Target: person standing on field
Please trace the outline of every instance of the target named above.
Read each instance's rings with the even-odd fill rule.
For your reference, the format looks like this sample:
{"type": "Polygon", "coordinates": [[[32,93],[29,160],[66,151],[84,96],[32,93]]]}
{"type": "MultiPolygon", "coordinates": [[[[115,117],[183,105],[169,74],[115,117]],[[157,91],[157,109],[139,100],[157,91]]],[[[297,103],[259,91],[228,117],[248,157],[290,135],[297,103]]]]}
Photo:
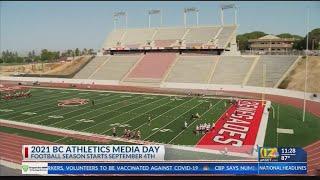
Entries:
{"type": "Polygon", "coordinates": [[[151,117],[149,115],[148,120],[148,125],[151,126],[151,117]]]}
{"type": "Polygon", "coordinates": [[[115,138],[116,135],[116,128],[114,126],[112,129],[112,133],[115,138]]]}

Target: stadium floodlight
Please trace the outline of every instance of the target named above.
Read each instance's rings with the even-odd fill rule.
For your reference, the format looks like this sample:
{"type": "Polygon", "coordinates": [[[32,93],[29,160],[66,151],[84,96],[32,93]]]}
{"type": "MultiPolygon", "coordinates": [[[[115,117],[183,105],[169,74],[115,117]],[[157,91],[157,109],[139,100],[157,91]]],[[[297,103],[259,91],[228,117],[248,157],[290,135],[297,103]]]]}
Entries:
{"type": "Polygon", "coordinates": [[[190,12],[192,13],[195,12],[196,13],[197,23],[197,27],[199,24],[199,9],[194,7],[189,7],[191,8],[184,8],[184,25],[186,29],[187,24],[186,26],[187,22],[187,13],[191,13],[190,12]]]}
{"type": "Polygon", "coordinates": [[[219,7],[221,8],[221,24],[224,25],[224,10],[229,9],[234,9],[234,24],[237,24],[237,6],[234,4],[223,4],[219,7]]]}
{"type": "Polygon", "coordinates": [[[162,26],[162,14],[161,10],[157,9],[152,9],[148,11],[149,21],[149,29],[151,26],[151,15],[160,14],[160,26],[162,26]]]}
{"type": "Polygon", "coordinates": [[[127,13],[123,11],[118,11],[120,12],[116,12],[113,14],[114,28],[115,30],[116,28],[116,22],[119,18],[117,17],[125,16],[125,20],[126,28],[128,27],[127,24],[128,24],[127,17],[127,13]]]}

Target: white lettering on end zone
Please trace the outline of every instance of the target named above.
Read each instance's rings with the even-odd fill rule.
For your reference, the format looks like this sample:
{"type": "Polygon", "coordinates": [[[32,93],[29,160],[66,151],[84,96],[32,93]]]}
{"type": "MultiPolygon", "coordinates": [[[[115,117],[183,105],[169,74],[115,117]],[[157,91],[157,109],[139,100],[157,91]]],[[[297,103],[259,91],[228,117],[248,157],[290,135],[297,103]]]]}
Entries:
{"type": "Polygon", "coordinates": [[[227,113],[220,118],[219,121],[222,121],[218,127],[216,125],[216,131],[217,131],[216,135],[212,137],[212,141],[216,143],[221,144],[228,145],[226,144],[232,145],[238,147],[242,146],[250,130],[250,128],[252,124],[255,120],[254,118],[256,114],[256,112],[259,106],[259,102],[246,100],[242,100],[244,101],[238,101],[236,105],[233,105],[232,109],[230,110],[229,108],[228,113],[227,113]],[[229,113],[230,115],[227,114],[229,113]]]}

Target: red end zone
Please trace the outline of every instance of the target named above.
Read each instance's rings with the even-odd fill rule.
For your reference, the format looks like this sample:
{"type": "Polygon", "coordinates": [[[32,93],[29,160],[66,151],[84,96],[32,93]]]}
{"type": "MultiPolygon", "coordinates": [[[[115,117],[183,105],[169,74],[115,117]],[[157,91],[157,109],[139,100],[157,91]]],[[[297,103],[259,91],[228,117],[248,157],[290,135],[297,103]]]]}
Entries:
{"type": "Polygon", "coordinates": [[[197,144],[196,147],[217,150],[225,150],[234,152],[247,153],[252,153],[253,147],[254,147],[264,109],[263,101],[247,100],[240,100],[231,106],[218,120],[214,126],[216,127],[202,137],[197,144]]]}

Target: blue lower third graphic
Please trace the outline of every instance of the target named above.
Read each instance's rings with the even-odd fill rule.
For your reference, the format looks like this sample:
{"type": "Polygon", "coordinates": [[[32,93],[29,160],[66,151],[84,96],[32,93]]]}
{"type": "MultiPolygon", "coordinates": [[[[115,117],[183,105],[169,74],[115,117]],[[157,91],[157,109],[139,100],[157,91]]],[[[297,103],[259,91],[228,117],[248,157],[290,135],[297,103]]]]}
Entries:
{"type": "Polygon", "coordinates": [[[48,163],[48,174],[307,174],[307,163],[276,163],[240,162],[224,163],[210,162],[206,163],[184,162],[175,163],[171,162],[165,162],[161,163],[48,163]]]}

